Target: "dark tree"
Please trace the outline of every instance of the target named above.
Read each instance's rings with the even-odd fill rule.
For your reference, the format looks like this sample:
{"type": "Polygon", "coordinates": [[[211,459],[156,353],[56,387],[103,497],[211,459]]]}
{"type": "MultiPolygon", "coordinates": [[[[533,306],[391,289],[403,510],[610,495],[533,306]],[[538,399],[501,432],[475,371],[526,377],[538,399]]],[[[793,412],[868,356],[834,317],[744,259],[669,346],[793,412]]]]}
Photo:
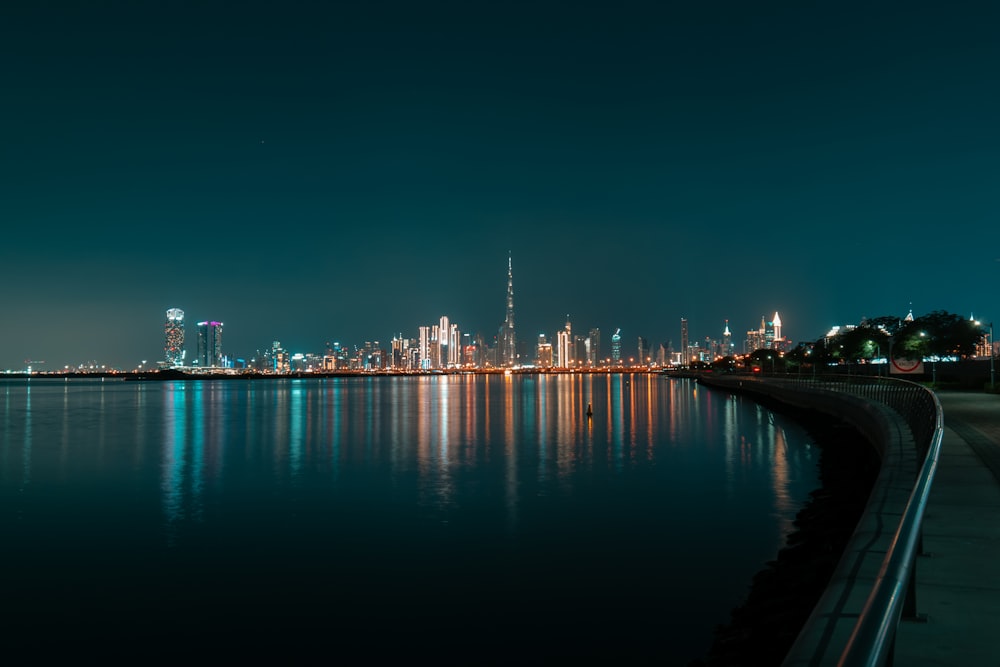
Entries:
{"type": "Polygon", "coordinates": [[[832,345],[831,341],[824,337],[817,340],[812,346],[811,356],[814,364],[824,366],[835,361],[831,353],[832,345]]]}
{"type": "Polygon", "coordinates": [[[903,320],[896,316],[879,316],[881,317],[872,318],[865,320],[861,326],[867,326],[876,329],[882,329],[890,336],[894,335],[904,324],[903,320]]]}
{"type": "Polygon", "coordinates": [[[774,372],[783,371],[785,367],[783,358],[781,354],[775,350],[769,349],[759,349],[748,355],[748,361],[754,366],[758,367],[765,372],[774,372]]]}
{"type": "Polygon", "coordinates": [[[872,360],[889,353],[890,337],[884,330],[874,326],[870,326],[868,322],[850,330],[842,332],[835,338],[835,348],[844,362],[849,363],[856,363],[862,360],[872,360]]]}
{"type": "Polygon", "coordinates": [[[794,348],[784,355],[786,367],[790,370],[810,367],[821,362],[817,358],[814,352],[815,344],[811,343],[801,342],[794,348]]]}
{"type": "Polygon", "coordinates": [[[958,315],[941,311],[935,311],[904,324],[893,338],[893,356],[897,358],[908,358],[919,359],[931,356],[951,356],[966,357],[974,354],[978,343],[984,335],[983,327],[958,315]]]}
{"type": "Polygon", "coordinates": [[[726,356],[721,358],[717,359],[712,362],[712,366],[717,372],[733,371],[736,367],[736,359],[732,356],[726,356]]]}

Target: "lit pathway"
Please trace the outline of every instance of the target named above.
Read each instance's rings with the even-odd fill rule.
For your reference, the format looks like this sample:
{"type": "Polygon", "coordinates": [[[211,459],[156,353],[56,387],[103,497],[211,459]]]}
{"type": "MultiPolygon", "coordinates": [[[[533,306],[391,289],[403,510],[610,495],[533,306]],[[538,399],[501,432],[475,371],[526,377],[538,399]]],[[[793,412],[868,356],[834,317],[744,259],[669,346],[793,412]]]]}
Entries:
{"type": "Polygon", "coordinates": [[[923,547],[928,556],[917,557],[917,610],[928,618],[926,622],[902,621],[898,631],[895,654],[895,665],[904,667],[929,665],[1000,666],[1000,396],[977,393],[942,392],[938,395],[944,409],[945,427],[941,456],[924,519],[923,547]]]}

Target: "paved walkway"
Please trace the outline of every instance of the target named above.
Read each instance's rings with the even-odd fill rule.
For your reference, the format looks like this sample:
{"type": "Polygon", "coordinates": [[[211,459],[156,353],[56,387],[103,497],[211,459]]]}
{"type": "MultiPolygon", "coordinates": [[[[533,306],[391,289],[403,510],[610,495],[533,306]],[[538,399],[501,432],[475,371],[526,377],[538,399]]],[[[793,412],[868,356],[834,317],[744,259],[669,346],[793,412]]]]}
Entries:
{"type": "Polygon", "coordinates": [[[1000,666],[1000,396],[977,393],[941,392],[939,398],[944,409],[945,425],[941,457],[924,519],[923,548],[926,555],[917,559],[917,606],[919,614],[926,615],[926,622],[903,621],[898,630],[894,664],[901,667],[939,665],[1000,666]]]}

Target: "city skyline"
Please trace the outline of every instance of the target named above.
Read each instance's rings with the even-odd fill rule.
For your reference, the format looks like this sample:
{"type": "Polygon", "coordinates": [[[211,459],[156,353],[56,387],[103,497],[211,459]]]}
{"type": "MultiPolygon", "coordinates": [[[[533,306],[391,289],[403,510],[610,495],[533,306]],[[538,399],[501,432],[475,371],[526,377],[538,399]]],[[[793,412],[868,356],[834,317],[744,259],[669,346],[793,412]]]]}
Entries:
{"type": "MultiPolygon", "coordinates": [[[[161,355],[146,355],[134,363],[107,363],[95,358],[81,362],[50,363],[46,360],[26,359],[20,364],[0,370],[19,371],[29,367],[36,371],[56,371],[77,368],[102,368],[124,370],[161,367],[248,367],[273,353],[266,368],[277,358],[276,370],[289,370],[290,357],[322,359],[324,345],[326,355],[330,355],[332,344],[345,361],[366,350],[390,357],[399,343],[406,342],[419,359],[431,360],[411,369],[457,368],[467,364],[462,358],[461,346],[455,344],[463,333],[467,339],[464,344],[479,343],[481,356],[474,367],[547,366],[564,368],[589,364],[596,367],[634,362],[644,356],[637,348],[645,346],[648,363],[663,365],[710,360],[726,354],[744,354],[780,343],[782,349],[787,349],[797,342],[811,343],[844,325],[849,327],[865,318],[833,325],[817,335],[792,339],[783,335],[783,324],[778,311],[769,319],[761,314],[758,328],[747,329],[741,345],[733,342],[729,318],[722,318],[717,332],[698,332],[690,337],[688,318],[681,317],[676,321],[678,338],[667,332],[659,339],[637,332],[624,339],[621,327],[611,327],[610,348],[601,347],[601,328],[588,325],[587,336],[572,336],[572,321],[568,313],[563,327],[554,329],[558,347],[552,348],[548,330],[526,335],[513,333],[513,304],[512,253],[508,253],[506,312],[504,320],[492,338],[479,329],[462,332],[448,315],[440,315],[438,325],[415,325],[413,336],[400,331],[386,336],[369,336],[353,341],[327,335],[322,345],[316,342],[301,348],[287,349],[276,339],[268,345],[260,344],[248,349],[222,350],[222,321],[198,321],[192,349],[185,347],[185,310],[175,307],[166,309],[166,323],[163,328],[161,355]],[[504,332],[517,341],[513,358],[504,357],[504,332]],[[541,361],[542,352],[535,344],[549,344],[548,364],[541,361]],[[566,357],[574,360],[570,365],[565,362],[566,357]],[[568,351],[579,347],[580,353],[568,351]]],[[[911,307],[907,315],[898,315],[899,319],[913,319],[911,307]]],[[[390,358],[383,367],[394,366],[390,358]]]]}
{"type": "Polygon", "coordinates": [[[833,326],[879,316],[941,309],[996,320],[1000,229],[995,223],[1000,94],[995,84],[1000,6],[986,3],[944,7],[934,3],[751,6],[730,1],[703,7],[660,3],[534,3],[522,6],[303,3],[287,8],[256,2],[163,7],[114,1],[97,5],[58,1],[18,4],[0,9],[0,52],[5,58],[4,150],[0,152],[0,285],[0,368],[22,368],[26,360],[44,360],[49,368],[91,360],[126,367],[160,358],[162,344],[144,333],[162,326],[166,308],[188,312],[188,357],[197,321],[225,321],[225,348],[245,353],[280,340],[286,350],[318,350],[330,338],[358,343],[424,324],[439,313],[493,338],[504,320],[503,262],[513,254],[518,336],[531,345],[539,332],[558,332],[570,313],[577,333],[600,327],[606,348],[616,327],[655,346],[678,337],[679,318],[690,321],[692,341],[715,336],[726,319],[736,341],[764,315],[782,312],[792,340],[817,339],[833,326]]]}
{"type": "MultiPolygon", "coordinates": [[[[573,335],[570,314],[555,336],[557,346],[554,351],[544,332],[539,332],[536,349],[529,348],[532,339],[518,338],[515,325],[512,253],[508,253],[506,307],[504,320],[492,341],[480,331],[464,332],[446,315],[441,315],[437,325],[418,325],[416,336],[393,335],[389,350],[381,337],[371,337],[363,343],[325,342],[325,352],[286,350],[276,339],[269,350],[266,346],[225,354],[222,347],[223,322],[203,321],[197,323],[196,348],[189,358],[185,344],[185,310],[174,307],[167,309],[163,333],[163,355],[158,359],[143,359],[131,368],[253,368],[266,371],[369,369],[372,356],[378,357],[376,368],[423,370],[469,367],[480,368],[542,367],[573,368],[625,365],[673,365],[710,360],[740,352],[732,341],[728,318],[724,321],[721,340],[706,336],[703,343],[689,341],[688,319],[680,317],[680,347],[674,348],[673,339],[668,337],[658,344],[655,358],[647,337],[637,334],[635,353],[622,343],[621,328],[616,327],[608,357],[603,354],[599,327],[589,328],[587,336],[573,335]],[[293,368],[292,360],[298,360],[302,368],[293,368]]],[[[762,315],[759,329],[747,331],[742,353],[762,348],[785,349],[789,342],[782,334],[782,321],[776,311],[770,322],[762,315]]],[[[36,371],[82,368],[87,364],[53,364],[45,368],[46,361],[25,360],[24,367],[36,371]]],[[[128,365],[102,364],[97,360],[90,367],[128,369],[128,365]]]]}
{"type": "MultiPolygon", "coordinates": [[[[504,319],[492,338],[481,329],[461,332],[449,315],[441,315],[437,325],[416,325],[414,335],[405,335],[402,330],[390,336],[366,336],[362,339],[351,341],[334,336],[325,336],[326,357],[330,357],[332,343],[344,361],[366,351],[390,357],[379,361],[385,367],[431,370],[472,365],[479,368],[490,367],[534,366],[562,368],[587,365],[598,366],[633,364],[637,358],[657,365],[682,364],[692,361],[708,361],[726,354],[743,354],[780,344],[782,349],[790,348],[795,342],[814,342],[825,334],[791,339],[783,335],[783,324],[778,311],[769,319],[761,314],[759,328],[748,329],[741,346],[733,342],[729,318],[723,318],[718,333],[690,337],[688,317],[677,319],[678,346],[671,333],[665,333],[651,345],[649,336],[637,332],[623,343],[622,327],[612,327],[611,348],[606,350],[601,347],[600,328],[589,325],[587,336],[572,336],[572,319],[568,313],[563,328],[554,328],[556,345],[553,349],[546,330],[533,335],[517,334],[514,319],[513,253],[508,251],[505,311],[504,319]],[[463,358],[462,346],[472,343],[480,348],[474,364],[463,358]],[[395,354],[415,353],[419,362],[412,365],[391,358],[395,354]],[[545,352],[535,344],[549,346],[545,352]]],[[[44,359],[26,358],[21,364],[1,369],[11,371],[29,368],[38,371],[92,367],[123,370],[161,367],[259,367],[262,357],[268,357],[266,368],[286,372],[291,369],[290,357],[323,359],[318,343],[287,351],[274,336],[270,348],[263,344],[233,352],[222,348],[222,321],[197,322],[194,350],[185,348],[185,309],[167,308],[160,356],[146,355],[134,363],[105,363],[96,358],[81,362],[51,363],[44,359]]],[[[829,326],[827,332],[852,323],[844,322],[829,326]]],[[[913,319],[911,307],[907,315],[883,314],[913,319]]]]}
{"type": "Polygon", "coordinates": [[[375,370],[379,369],[418,370],[524,367],[559,368],[603,367],[617,365],[676,365],[745,353],[762,348],[787,349],[792,343],[782,335],[782,324],[778,312],[769,320],[762,316],[759,329],[748,330],[741,350],[733,343],[728,320],[724,321],[720,337],[705,336],[702,341],[688,342],[687,319],[680,319],[681,344],[676,348],[671,338],[656,344],[656,355],[647,336],[635,336],[635,352],[622,342],[621,327],[615,328],[609,351],[602,348],[600,327],[591,327],[585,335],[574,335],[569,314],[562,329],[555,331],[555,349],[546,332],[539,332],[536,339],[520,340],[509,357],[505,351],[514,339],[512,285],[509,259],[507,312],[505,319],[492,343],[479,331],[463,331],[446,315],[440,316],[438,324],[417,326],[417,336],[394,334],[387,345],[384,337],[373,337],[363,343],[325,342],[325,352],[285,350],[279,341],[273,341],[271,349],[258,347],[253,354],[223,353],[221,344],[222,322],[199,322],[196,354],[190,364],[184,346],[184,311],[173,307],[166,311],[163,357],[149,366],[171,367],[244,368],[280,372],[294,370],[375,370]],[[379,357],[377,365],[369,367],[363,357],[365,353],[379,357]],[[296,369],[289,359],[297,359],[301,366],[296,369]]]}

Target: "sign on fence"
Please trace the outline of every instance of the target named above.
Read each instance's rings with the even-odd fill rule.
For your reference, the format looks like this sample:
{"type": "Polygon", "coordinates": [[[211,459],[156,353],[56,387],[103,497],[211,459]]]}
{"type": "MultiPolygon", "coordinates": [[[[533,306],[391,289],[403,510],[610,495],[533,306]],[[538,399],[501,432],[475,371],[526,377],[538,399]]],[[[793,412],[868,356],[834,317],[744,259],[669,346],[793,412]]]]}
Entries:
{"type": "Polygon", "coordinates": [[[923,360],[918,360],[890,358],[890,374],[924,374],[923,360]]]}

